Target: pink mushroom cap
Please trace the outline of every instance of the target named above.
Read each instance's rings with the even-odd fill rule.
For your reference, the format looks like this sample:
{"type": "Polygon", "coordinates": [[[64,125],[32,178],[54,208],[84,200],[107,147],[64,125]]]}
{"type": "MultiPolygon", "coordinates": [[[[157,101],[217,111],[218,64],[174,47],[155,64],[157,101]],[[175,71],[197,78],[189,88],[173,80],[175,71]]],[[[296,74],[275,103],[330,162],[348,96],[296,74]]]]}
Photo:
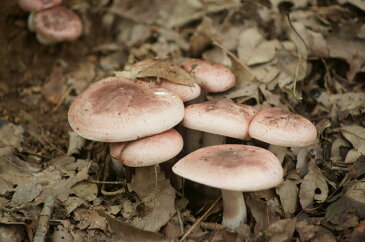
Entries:
{"type": "Polygon", "coordinates": [[[227,90],[234,86],[236,82],[236,79],[234,75],[231,70],[224,66],[220,64],[210,62],[206,60],[194,59],[189,59],[181,64],[182,68],[201,81],[200,85],[209,92],[222,92],[227,90]]]}
{"type": "Polygon", "coordinates": [[[32,12],[33,11],[39,11],[45,9],[54,7],[61,4],[62,0],[18,0],[18,3],[21,8],[26,11],[32,12]]]}
{"type": "Polygon", "coordinates": [[[183,139],[179,133],[175,129],[171,129],[162,133],[139,139],[134,141],[119,143],[110,143],[110,150],[111,156],[124,164],[128,166],[135,167],[148,166],[158,164],[168,160],[174,157],[182,150],[183,146],[183,139]]]}
{"type": "Polygon", "coordinates": [[[283,170],[280,163],[274,154],[265,149],[253,146],[233,144],[231,145],[225,144],[205,147],[197,150],[191,153],[180,160],[172,167],[174,173],[185,178],[208,186],[233,191],[241,191],[245,192],[262,190],[271,188],[281,184],[283,177],[283,170]]]}
{"type": "Polygon", "coordinates": [[[256,112],[251,106],[238,104],[235,103],[226,99],[217,99],[209,101],[190,105],[185,108],[185,114],[182,125],[188,128],[224,136],[240,139],[248,139],[248,128],[250,123],[256,112]]]}
{"type": "Polygon", "coordinates": [[[68,114],[68,119],[73,130],[81,136],[88,139],[105,142],[121,142],[133,140],[152,135],[157,134],[170,129],[181,121],[184,115],[184,105],[180,98],[176,95],[162,88],[151,87],[148,82],[140,81],[133,81],[122,78],[113,77],[101,80],[93,84],[74,100],[70,107],[68,114]]]}
{"type": "Polygon", "coordinates": [[[34,30],[37,34],[37,38],[41,43],[48,44],[60,42],[65,41],[74,41],[81,35],[82,31],[82,24],[80,18],[73,11],[62,6],[58,6],[53,8],[44,10],[34,13],[30,25],[33,26],[34,30]]]}
{"type": "Polygon", "coordinates": [[[317,136],[317,131],[315,126],[307,119],[297,114],[278,108],[267,108],[257,113],[252,120],[249,127],[249,135],[253,138],[260,140],[273,145],[289,147],[304,147],[313,143],[317,136]]]}

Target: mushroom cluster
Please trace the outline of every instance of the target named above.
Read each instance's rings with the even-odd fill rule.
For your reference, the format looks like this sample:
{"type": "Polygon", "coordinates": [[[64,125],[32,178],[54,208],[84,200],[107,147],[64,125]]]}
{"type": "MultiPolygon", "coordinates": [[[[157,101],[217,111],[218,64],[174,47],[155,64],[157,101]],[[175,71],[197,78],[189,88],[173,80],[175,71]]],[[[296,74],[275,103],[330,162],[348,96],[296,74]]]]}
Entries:
{"type": "MultiPolygon", "coordinates": [[[[280,184],[283,178],[283,171],[279,159],[269,150],[253,146],[240,144],[225,144],[225,137],[247,140],[254,138],[278,146],[307,146],[314,142],[317,134],[315,126],[307,119],[291,112],[276,108],[265,109],[258,112],[250,106],[240,104],[224,99],[215,99],[207,101],[203,96],[206,92],[223,92],[235,85],[236,80],[232,72],[226,67],[203,60],[187,60],[179,66],[172,63],[168,65],[173,69],[167,71],[185,70],[197,82],[190,85],[184,85],[172,80],[153,75],[129,79],[122,77],[110,77],[97,82],[88,88],[71,104],[68,115],[69,123],[75,132],[87,139],[110,143],[110,153],[114,160],[131,167],[152,166],[171,159],[179,154],[184,147],[197,140],[183,139],[182,135],[173,128],[179,124],[186,128],[186,132],[193,130],[204,132],[205,141],[193,151],[189,149],[184,151],[187,155],[178,161],[172,168],[173,172],[187,179],[209,186],[222,189],[223,205],[223,225],[235,230],[247,217],[243,192],[255,191],[273,188],[280,184]]],[[[149,60],[136,63],[131,70],[137,72],[158,65],[158,61],[149,60]]]]}
{"type": "Polygon", "coordinates": [[[76,13],[69,9],[60,5],[62,2],[62,0],[19,0],[18,2],[20,7],[24,10],[30,12],[28,19],[28,29],[31,31],[36,33],[36,36],[39,42],[46,45],[66,41],[73,41],[80,37],[82,30],[82,24],[80,19],[76,13]]]}

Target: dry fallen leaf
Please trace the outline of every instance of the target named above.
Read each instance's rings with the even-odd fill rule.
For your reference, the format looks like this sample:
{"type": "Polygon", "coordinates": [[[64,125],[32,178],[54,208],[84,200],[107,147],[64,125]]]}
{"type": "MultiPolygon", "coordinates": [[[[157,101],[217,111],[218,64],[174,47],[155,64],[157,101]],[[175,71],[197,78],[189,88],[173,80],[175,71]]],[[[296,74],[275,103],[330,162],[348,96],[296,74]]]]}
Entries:
{"type": "Polygon", "coordinates": [[[313,160],[309,162],[309,171],[307,175],[303,179],[302,183],[300,187],[299,197],[300,199],[300,203],[303,209],[310,208],[313,204],[313,202],[317,202],[321,203],[327,198],[328,194],[328,188],[327,181],[326,177],[322,174],[321,170],[317,167],[313,160]]]}
{"type": "Polygon", "coordinates": [[[90,209],[83,209],[79,208],[81,209],[77,209],[73,212],[74,214],[74,219],[79,222],[77,225],[78,228],[82,229],[82,230],[87,228],[90,229],[99,229],[105,232],[107,229],[107,222],[105,217],[99,215],[97,211],[90,209]]]}
{"type": "Polygon", "coordinates": [[[146,206],[147,214],[144,216],[133,221],[134,225],[139,228],[150,231],[157,231],[169,221],[172,216],[176,213],[175,206],[175,191],[170,184],[170,181],[164,177],[163,172],[162,174],[156,166],[156,170],[152,167],[141,167],[137,169],[136,173],[128,187],[131,191],[135,191],[146,206]]]}
{"type": "Polygon", "coordinates": [[[297,206],[298,190],[297,185],[297,181],[286,179],[280,186],[276,188],[276,191],[280,198],[281,203],[283,207],[285,213],[288,215],[295,213],[297,206]]]}
{"type": "Polygon", "coordinates": [[[344,126],[340,128],[342,134],[352,145],[354,149],[350,150],[347,155],[345,159],[345,163],[349,163],[357,161],[360,156],[365,155],[365,128],[355,125],[351,125],[353,126],[344,126]]]}
{"type": "Polygon", "coordinates": [[[21,148],[21,144],[24,140],[23,135],[24,131],[23,127],[18,125],[14,125],[13,123],[7,122],[2,121],[0,124],[0,147],[3,146],[11,146],[15,148],[21,148]]]}
{"type": "Polygon", "coordinates": [[[259,233],[256,237],[257,241],[265,241],[280,242],[289,241],[293,236],[293,234],[295,230],[295,219],[285,219],[274,222],[273,224],[272,224],[265,230],[261,233],[259,233]]]}
{"type": "Polygon", "coordinates": [[[118,235],[122,241],[135,242],[141,242],[141,241],[145,242],[166,241],[171,241],[162,235],[154,232],[142,230],[122,221],[114,218],[104,212],[100,210],[98,210],[99,215],[105,218],[112,231],[118,235]]]}

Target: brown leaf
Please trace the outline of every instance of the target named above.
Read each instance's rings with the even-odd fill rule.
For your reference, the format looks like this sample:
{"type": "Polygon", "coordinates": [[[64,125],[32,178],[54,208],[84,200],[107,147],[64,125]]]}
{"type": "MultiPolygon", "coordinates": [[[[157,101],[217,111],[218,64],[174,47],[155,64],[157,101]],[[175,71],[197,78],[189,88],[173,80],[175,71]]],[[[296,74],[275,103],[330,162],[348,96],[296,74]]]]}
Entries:
{"type": "Polygon", "coordinates": [[[289,215],[295,213],[297,206],[298,190],[296,181],[288,179],[286,179],[280,186],[276,188],[276,191],[280,198],[281,203],[286,214],[289,215]]]}
{"type": "Polygon", "coordinates": [[[106,218],[108,224],[114,233],[116,233],[123,241],[134,242],[139,242],[143,241],[146,242],[165,241],[169,241],[167,238],[162,235],[158,233],[142,230],[132,226],[120,220],[114,218],[107,214],[101,210],[97,210],[100,216],[106,218]]]}
{"type": "Polygon", "coordinates": [[[295,219],[284,219],[276,222],[272,224],[262,233],[258,234],[257,239],[264,241],[280,242],[289,241],[292,237],[295,230],[295,219]]]}
{"type": "Polygon", "coordinates": [[[57,104],[60,101],[64,94],[66,90],[66,86],[63,74],[63,69],[60,67],[55,67],[52,71],[52,72],[49,78],[49,81],[44,84],[42,91],[43,94],[49,102],[57,104]]]}
{"type": "Polygon", "coordinates": [[[75,216],[74,215],[74,219],[80,223],[76,226],[81,229],[87,229],[85,228],[92,229],[99,229],[104,231],[104,233],[107,229],[107,221],[105,217],[104,216],[100,216],[98,212],[94,210],[90,209],[78,209],[73,212],[75,216]]]}
{"type": "Polygon", "coordinates": [[[323,202],[327,198],[328,194],[328,188],[327,181],[326,177],[322,174],[321,170],[317,167],[314,161],[310,161],[309,166],[309,171],[307,175],[303,178],[303,181],[300,187],[299,197],[300,199],[300,203],[303,209],[310,207],[314,201],[323,202]]]}

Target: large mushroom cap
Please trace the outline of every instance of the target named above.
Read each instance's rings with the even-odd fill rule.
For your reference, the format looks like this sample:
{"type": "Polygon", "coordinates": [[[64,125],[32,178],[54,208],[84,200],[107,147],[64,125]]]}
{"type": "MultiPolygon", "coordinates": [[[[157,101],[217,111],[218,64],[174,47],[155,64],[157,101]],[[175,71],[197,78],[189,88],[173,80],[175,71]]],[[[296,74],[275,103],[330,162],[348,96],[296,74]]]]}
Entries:
{"type": "Polygon", "coordinates": [[[182,68],[188,72],[201,81],[201,86],[209,92],[222,92],[227,90],[234,86],[236,82],[236,79],[232,72],[226,67],[220,64],[210,62],[206,60],[194,59],[189,59],[181,64],[182,68]]]}
{"type": "Polygon", "coordinates": [[[297,114],[278,108],[268,108],[257,113],[252,120],[249,129],[249,135],[254,138],[277,146],[296,147],[302,147],[307,146],[313,143],[317,136],[317,131],[314,125],[307,119],[297,114]]]}
{"type": "Polygon", "coordinates": [[[249,124],[256,112],[252,107],[245,105],[240,105],[225,99],[218,99],[190,105],[185,108],[185,115],[182,123],[185,127],[206,132],[220,135],[240,139],[248,138],[248,130],[249,124]]]}
{"type": "Polygon", "coordinates": [[[88,139],[105,142],[121,142],[133,140],[163,132],[170,129],[181,121],[184,115],[184,105],[180,98],[174,94],[162,88],[157,88],[151,87],[147,82],[139,81],[133,81],[122,78],[107,78],[93,84],[79,96],[75,100],[70,107],[68,114],[69,123],[73,129],[81,136],[88,139]]]}
{"type": "Polygon", "coordinates": [[[283,177],[283,173],[281,165],[276,156],[267,150],[258,147],[245,145],[220,145],[204,147],[191,153],[180,160],[173,166],[172,170],[178,175],[193,181],[209,186],[222,189],[236,191],[255,191],[262,190],[274,187],[280,184],[283,177]]]}
{"type": "Polygon", "coordinates": [[[31,21],[32,21],[31,26],[32,25],[35,31],[40,42],[47,44],[59,42],[64,41],[72,41],[77,39],[81,35],[82,31],[82,26],[80,18],[73,11],[66,8],[62,6],[58,6],[53,8],[40,11],[35,13],[31,21]]]}
{"type": "Polygon", "coordinates": [[[139,140],[122,143],[110,143],[110,152],[113,157],[128,166],[135,167],[148,166],[158,164],[162,162],[166,161],[174,157],[182,150],[183,146],[183,140],[180,134],[174,129],[171,129],[162,133],[140,139],[139,140]],[[124,147],[119,144],[125,144],[124,147]]]}
{"type": "Polygon", "coordinates": [[[18,3],[19,5],[22,9],[30,12],[35,11],[39,11],[43,9],[51,8],[53,7],[61,4],[62,0],[18,0],[18,3]]]}

